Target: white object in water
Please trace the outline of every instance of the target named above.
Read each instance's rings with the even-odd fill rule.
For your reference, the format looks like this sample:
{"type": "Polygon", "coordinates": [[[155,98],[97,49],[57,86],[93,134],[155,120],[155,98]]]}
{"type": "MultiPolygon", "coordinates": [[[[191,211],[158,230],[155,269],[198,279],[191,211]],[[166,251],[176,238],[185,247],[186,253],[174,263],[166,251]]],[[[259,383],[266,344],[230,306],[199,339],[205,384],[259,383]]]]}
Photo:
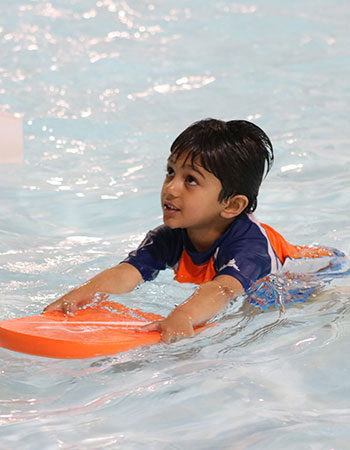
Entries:
{"type": "Polygon", "coordinates": [[[18,163],[23,161],[23,133],[22,118],[16,115],[14,115],[4,112],[0,112],[0,163],[18,163]]]}

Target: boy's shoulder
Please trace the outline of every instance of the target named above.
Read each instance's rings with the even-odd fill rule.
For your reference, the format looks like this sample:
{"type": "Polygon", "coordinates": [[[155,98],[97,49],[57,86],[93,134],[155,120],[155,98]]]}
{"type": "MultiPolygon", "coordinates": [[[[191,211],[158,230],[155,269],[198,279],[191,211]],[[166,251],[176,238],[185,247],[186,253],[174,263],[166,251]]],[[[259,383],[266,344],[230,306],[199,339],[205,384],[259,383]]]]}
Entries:
{"type": "Polygon", "coordinates": [[[184,229],[178,228],[173,229],[163,224],[149,231],[146,235],[143,241],[140,245],[140,247],[151,246],[158,252],[162,254],[169,254],[179,253],[184,245],[185,237],[186,233],[184,229]]]}
{"type": "Polygon", "coordinates": [[[223,234],[221,237],[221,240],[232,240],[250,239],[254,238],[263,237],[265,233],[264,234],[263,228],[258,219],[252,214],[244,214],[244,215],[237,217],[223,234]]]}
{"type": "Polygon", "coordinates": [[[263,226],[253,214],[249,214],[238,217],[215,243],[217,259],[226,258],[232,255],[240,254],[246,258],[253,259],[259,255],[265,255],[269,254],[269,241],[263,226]]]}

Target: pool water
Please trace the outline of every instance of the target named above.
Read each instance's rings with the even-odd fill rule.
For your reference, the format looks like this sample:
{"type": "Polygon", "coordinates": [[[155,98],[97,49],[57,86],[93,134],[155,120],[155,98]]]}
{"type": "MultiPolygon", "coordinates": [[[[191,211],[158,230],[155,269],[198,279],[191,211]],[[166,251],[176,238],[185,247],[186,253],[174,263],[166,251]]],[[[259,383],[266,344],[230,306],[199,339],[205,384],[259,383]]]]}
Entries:
{"type": "MultiPolygon", "coordinates": [[[[350,7],[347,1],[313,0],[192,1],[34,0],[13,0],[10,5],[0,2],[0,110],[22,115],[24,126],[24,163],[0,166],[0,319],[40,313],[45,305],[103,269],[116,264],[138,244],[147,230],[161,223],[159,194],[171,141],[191,122],[206,117],[252,120],[266,131],[274,144],[276,161],[261,189],[257,217],[280,231],[291,243],[329,245],[350,254],[349,197],[350,154],[349,149],[350,7]]],[[[82,360],[53,360],[0,350],[2,361],[0,391],[0,449],[47,449],[214,449],[348,449],[350,436],[349,375],[350,316],[349,261],[346,257],[340,267],[326,279],[320,295],[302,303],[288,304],[288,280],[281,274],[274,284],[283,287],[280,305],[261,312],[241,297],[216,319],[217,325],[196,337],[170,345],[162,344],[107,357],[82,360]]],[[[164,315],[191,294],[194,286],[174,283],[171,272],[166,272],[128,295],[111,297],[120,302],[164,315]]],[[[309,267],[298,264],[297,273],[308,274],[309,267]]],[[[306,288],[311,280],[294,279],[306,288]]]]}

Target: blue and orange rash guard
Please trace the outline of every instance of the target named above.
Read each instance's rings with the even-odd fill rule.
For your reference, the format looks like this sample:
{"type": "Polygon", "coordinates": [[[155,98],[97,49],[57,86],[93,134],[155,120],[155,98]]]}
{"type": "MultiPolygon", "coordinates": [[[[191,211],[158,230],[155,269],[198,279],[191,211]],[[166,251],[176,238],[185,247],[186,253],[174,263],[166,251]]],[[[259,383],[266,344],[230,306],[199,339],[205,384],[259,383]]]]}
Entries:
{"type": "Polygon", "coordinates": [[[180,282],[187,282],[199,284],[209,281],[219,275],[229,275],[235,277],[242,285],[246,291],[252,284],[271,273],[276,273],[282,266],[287,258],[314,257],[334,255],[331,249],[321,247],[315,248],[303,247],[291,245],[278,233],[272,228],[259,222],[253,214],[237,217],[224,234],[215,241],[211,248],[204,252],[198,252],[193,246],[185,229],[172,229],[164,225],[158,227],[147,234],[144,240],[136,250],[130,253],[124,261],[137,268],[145,281],[153,280],[161,269],[172,268],[175,273],[175,279],[180,282]]]}

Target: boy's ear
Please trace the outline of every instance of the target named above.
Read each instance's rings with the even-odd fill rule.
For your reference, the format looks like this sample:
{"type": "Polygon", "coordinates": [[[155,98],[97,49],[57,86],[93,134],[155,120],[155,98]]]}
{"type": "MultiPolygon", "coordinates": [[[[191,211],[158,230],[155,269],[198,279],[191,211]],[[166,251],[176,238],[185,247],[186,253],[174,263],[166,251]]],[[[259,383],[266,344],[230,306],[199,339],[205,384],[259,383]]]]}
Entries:
{"type": "Polygon", "coordinates": [[[239,195],[241,194],[230,197],[228,200],[224,201],[224,208],[221,213],[221,216],[226,219],[232,219],[240,214],[244,211],[247,206],[249,202],[247,197],[244,195],[239,195]]]}

